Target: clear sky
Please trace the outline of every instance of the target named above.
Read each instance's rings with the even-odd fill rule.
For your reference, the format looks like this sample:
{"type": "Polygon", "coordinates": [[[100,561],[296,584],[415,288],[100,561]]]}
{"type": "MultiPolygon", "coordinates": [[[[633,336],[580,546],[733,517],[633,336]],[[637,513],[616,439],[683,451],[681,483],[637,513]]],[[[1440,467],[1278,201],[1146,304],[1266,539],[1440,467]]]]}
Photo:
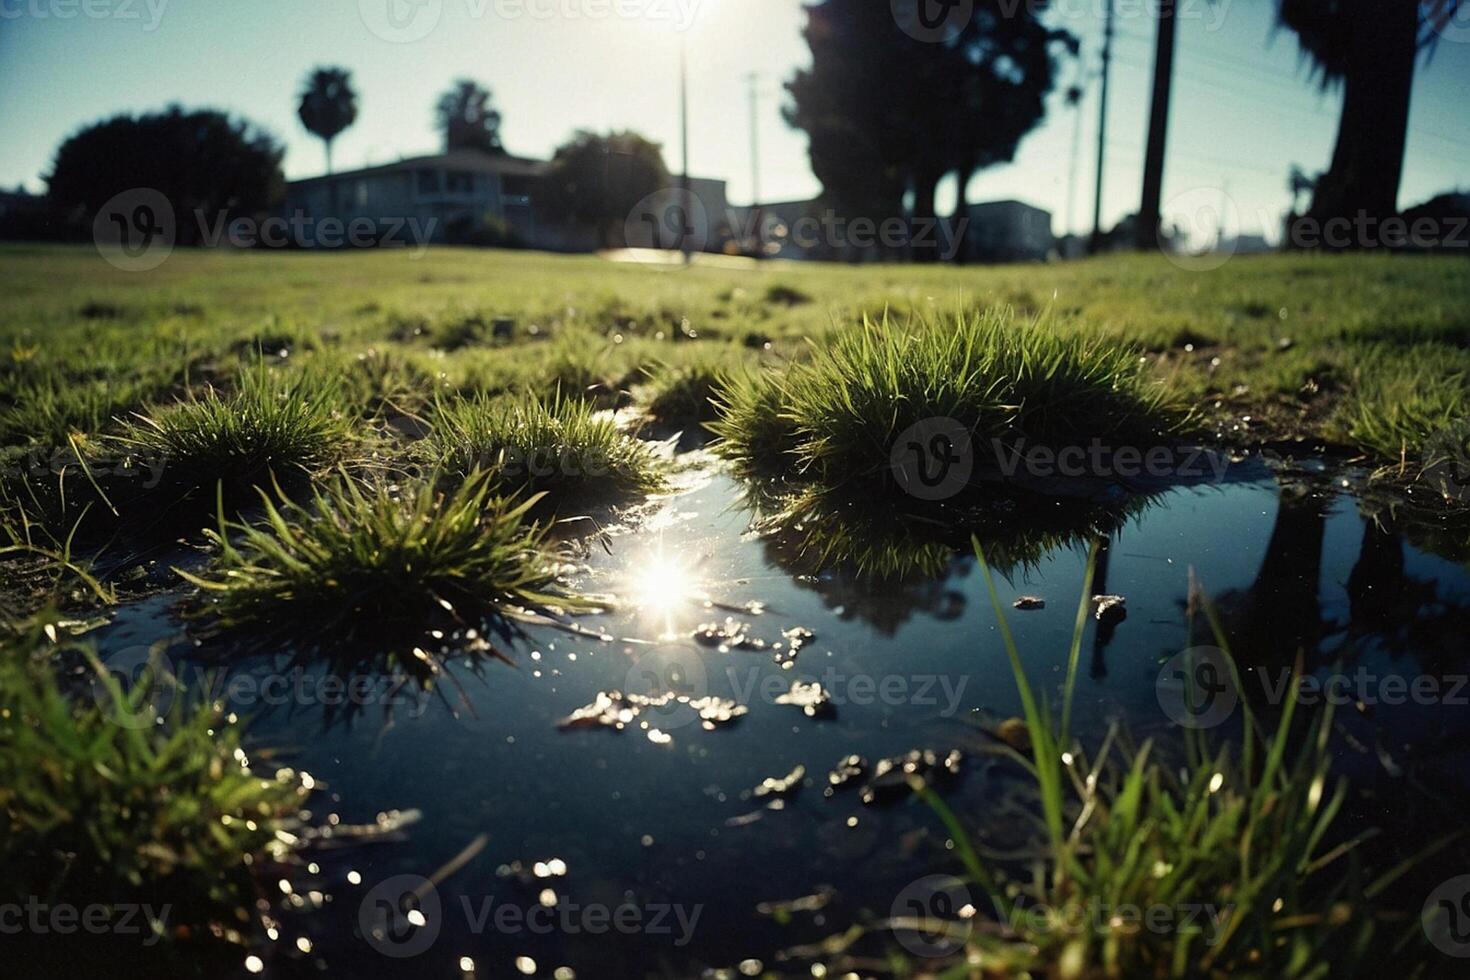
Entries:
{"type": "MultiPolygon", "coordinates": [[[[745,203],[751,195],[747,74],[758,73],[761,196],[767,200],[808,197],[820,189],[807,163],[805,138],[781,121],[782,82],[810,58],[798,32],[804,19],[799,0],[0,0],[0,185],[39,189],[57,144],[79,125],[116,112],[158,108],[170,102],[223,107],[261,124],[286,144],[285,171],[292,179],[323,171],[323,149],[294,116],[299,87],[312,65],[337,63],[352,70],[360,96],[359,121],[339,138],[334,152],[339,169],[436,150],[431,105],[455,77],[472,77],[491,88],[504,117],[503,140],[514,153],[545,157],[576,128],[633,128],[664,144],[667,163],[678,171],[677,65],[681,38],[689,50],[692,172],[728,179],[731,202],[745,203]]],[[[1327,167],[1335,134],[1339,95],[1321,92],[1300,63],[1293,35],[1274,30],[1275,0],[1183,0],[1165,186],[1166,216],[1180,217],[1228,192],[1246,231],[1274,231],[1289,200],[1285,177],[1292,162],[1314,172],[1327,167]]],[[[1470,118],[1462,104],[1470,83],[1470,29],[1452,31],[1417,77],[1401,206],[1470,183],[1470,118]]],[[[1143,0],[1119,0],[1103,213],[1106,223],[1137,209],[1152,60],[1153,18],[1143,0]]],[[[1017,197],[1052,210],[1054,231],[1067,231],[1075,119],[1057,92],[1045,121],[1023,143],[1015,163],[981,172],[970,185],[971,201],[1017,197]]],[[[1053,0],[1051,20],[1082,38],[1088,95],[1082,111],[1074,229],[1091,222],[1103,0],[1053,0]]],[[[1074,61],[1062,69],[1060,90],[1078,74],[1074,61]]]]}

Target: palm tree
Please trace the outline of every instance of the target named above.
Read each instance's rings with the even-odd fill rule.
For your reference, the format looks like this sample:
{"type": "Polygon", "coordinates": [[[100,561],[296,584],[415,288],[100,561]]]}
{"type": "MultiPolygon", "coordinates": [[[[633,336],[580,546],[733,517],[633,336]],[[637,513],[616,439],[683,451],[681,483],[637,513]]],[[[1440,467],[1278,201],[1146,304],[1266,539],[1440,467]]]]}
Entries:
{"type": "Polygon", "coordinates": [[[309,75],[302,93],[298,115],[304,127],[324,141],[328,174],[332,174],[332,141],[343,131],[352,125],[357,116],[357,96],[351,85],[351,72],[339,67],[318,67],[309,75]]]}
{"type": "Polygon", "coordinates": [[[1418,52],[1432,47],[1441,30],[1453,21],[1462,0],[1279,0],[1280,22],[1296,34],[1303,54],[1308,58],[1323,87],[1342,84],[1343,104],[1336,145],[1329,169],[1319,179],[1306,217],[1319,227],[1330,218],[1356,218],[1360,213],[1378,221],[1395,214],[1402,171],[1412,86],[1418,52]]]}
{"type": "Polygon", "coordinates": [[[441,96],[436,105],[436,127],[444,134],[446,152],[458,149],[477,149],[496,154],[505,153],[499,134],[501,115],[493,106],[493,93],[471,80],[463,79],[457,81],[452,89],[441,96]]]}

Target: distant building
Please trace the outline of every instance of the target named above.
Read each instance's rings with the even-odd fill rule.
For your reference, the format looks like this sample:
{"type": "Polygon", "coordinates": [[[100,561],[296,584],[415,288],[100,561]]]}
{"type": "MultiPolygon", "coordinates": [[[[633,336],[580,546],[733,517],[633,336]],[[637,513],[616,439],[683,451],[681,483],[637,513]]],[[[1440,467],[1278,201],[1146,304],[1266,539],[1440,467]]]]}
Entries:
{"type": "Polygon", "coordinates": [[[970,258],[978,261],[1007,262],[1046,261],[1055,246],[1051,227],[1051,212],[1016,200],[1003,200],[971,205],[968,210],[969,225],[966,233],[970,258]]]}
{"type": "MultiPolygon", "coordinates": [[[[413,219],[427,232],[429,242],[516,245],[554,251],[592,251],[599,247],[600,237],[596,228],[554,218],[548,205],[550,195],[547,180],[551,164],[541,160],[473,150],[458,150],[447,153],[423,156],[288,183],[284,211],[288,218],[299,214],[316,221],[332,216],[344,222],[368,218],[386,231],[385,224],[413,219]]],[[[709,220],[708,249],[718,250],[728,236],[725,224],[725,181],[691,177],[690,192],[703,204],[709,220]]]]}
{"type": "MultiPolygon", "coordinates": [[[[779,258],[856,261],[901,260],[908,255],[905,233],[891,246],[870,233],[856,242],[853,223],[835,215],[822,198],[763,203],[754,216],[750,207],[734,207],[729,210],[733,237],[732,244],[745,254],[779,258]]],[[[966,230],[971,261],[1046,261],[1054,250],[1050,212],[1016,201],[999,201],[972,205],[968,210],[969,220],[966,230]]],[[[952,253],[946,220],[930,229],[921,224],[912,224],[914,235],[926,235],[924,247],[937,248],[944,257],[952,253]]],[[[870,224],[881,229],[885,222],[874,218],[870,224]]]]}

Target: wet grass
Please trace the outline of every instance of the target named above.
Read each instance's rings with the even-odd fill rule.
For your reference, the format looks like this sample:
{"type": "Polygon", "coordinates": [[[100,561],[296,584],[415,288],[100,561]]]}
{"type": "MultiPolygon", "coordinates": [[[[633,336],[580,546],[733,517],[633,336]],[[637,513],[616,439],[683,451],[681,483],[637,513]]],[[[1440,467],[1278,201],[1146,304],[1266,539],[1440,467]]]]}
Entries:
{"type": "Polygon", "coordinates": [[[463,480],[483,469],[498,493],[544,494],[544,508],[565,513],[567,508],[597,502],[624,501],[656,492],[665,487],[660,465],[647,444],[623,432],[610,417],[598,414],[584,399],[557,394],[550,397],[528,395],[493,398],[481,396],[440,400],[432,413],[432,433],[416,449],[416,456],[453,480],[463,480]]]}
{"type": "Polygon", "coordinates": [[[6,245],[0,307],[0,440],[6,447],[109,428],[110,420],[180,387],[197,395],[209,380],[227,380],[260,349],[285,367],[317,361],[395,365],[388,380],[403,394],[440,388],[467,394],[515,391],[590,393],[603,405],[617,404],[654,364],[704,356],[732,368],[757,357],[762,366],[809,358],[808,343],[851,330],[865,313],[899,322],[1008,308],[1044,313],[1059,330],[1142,350],[1146,372],[1199,412],[1203,426],[1240,445],[1305,439],[1365,452],[1379,465],[1406,461],[1410,475],[1446,415],[1463,419],[1470,404],[1462,311],[1470,301],[1463,264],[1451,258],[1392,256],[1251,256],[1206,273],[1178,269],[1159,256],[1127,256],[1056,265],[971,268],[765,264],[745,271],[700,267],[675,274],[586,258],[438,248],[417,261],[389,252],[341,256],[181,252],[144,278],[104,268],[91,250],[6,245]],[[467,321],[467,309],[492,329],[466,332],[452,351],[435,339],[467,321]],[[493,328],[497,318],[514,323],[508,335],[493,328]]]}
{"type": "Polygon", "coordinates": [[[261,366],[242,372],[235,390],[223,394],[210,386],[201,394],[135,417],[115,440],[127,455],[160,468],[163,497],[187,497],[222,485],[225,495],[234,505],[255,487],[300,484],[345,455],[352,433],[341,411],[341,394],[332,383],[297,374],[285,379],[261,366]]]}
{"type": "MultiPolygon", "coordinates": [[[[181,573],[204,594],[194,613],[221,629],[246,634],[264,642],[281,636],[329,650],[388,644],[392,638],[415,638],[424,645],[435,626],[477,628],[484,617],[505,618],[531,610],[578,610],[590,604],[559,585],[559,554],[546,538],[546,529],[527,517],[536,499],[513,500],[492,494],[490,474],[479,470],[450,490],[435,489],[433,479],[404,489],[376,483],[365,488],[344,474],[315,491],[309,503],[276,502],[263,493],[264,520],[260,523],[226,522],[210,535],[220,552],[211,570],[198,574],[181,573]]],[[[385,651],[389,667],[425,679],[436,671],[432,659],[417,646],[409,643],[385,651]]]]}
{"type": "MultiPolygon", "coordinates": [[[[1070,716],[1092,576],[1089,562],[1059,714],[1033,688],[1010,630],[980,544],[974,543],[1025,714],[1029,751],[1006,750],[1033,778],[1040,798],[1038,857],[1031,867],[1016,868],[980,855],[960,819],[930,789],[917,786],[950,830],[969,878],[988,897],[994,930],[924,919],[895,925],[953,935],[994,972],[1038,972],[1050,976],[1243,976],[1262,977],[1375,976],[1388,961],[1407,976],[1428,972],[1435,957],[1420,931],[1415,908],[1406,915],[1377,901],[1414,862],[1376,868],[1362,846],[1372,833],[1343,840],[1335,822],[1348,791],[1331,773],[1332,708],[1297,719],[1295,698],[1289,698],[1273,724],[1256,717],[1247,703],[1241,747],[1212,747],[1200,731],[1188,732],[1182,765],[1164,761],[1149,742],[1131,749],[1115,727],[1092,753],[1072,738],[1070,716]],[[1167,928],[1148,927],[1127,910],[1162,910],[1171,915],[1167,928]]],[[[1204,609],[1215,642],[1229,659],[1229,644],[1205,598],[1192,587],[1192,604],[1204,609]]],[[[1428,845],[1418,859],[1428,858],[1443,842],[1428,845]]]]}
{"type": "Polygon", "coordinates": [[[109,944],[111,955],[135,956],[161,941],[163,946],[149,955],[155,970],[168,962],[175,941],[242,943],[257,921],[258,876],[275,863],[288,861],[297,843],[297,816],[312,784],[289,770],[253,771],[242,748],[240,728],[213,706],[191,702],[182,691],[165,685],[166,670],[159,668],[153,685],[138,682],[127,692],[87,649],[51,643],[37,630],[0,647],[0,897],[9,902],[73,903],[77,908],[144,904],[167,915],[157,924],[134,918],[139,934],[107,940],[80,934],[47,944],[45,960],[56,970],[109,944]],[[58,664],[70,661],[79,665],[66,689],[59,681],[58,664]]]}
{"type": "Polygon", "coordinates": [[[759,462],[757,443],[779,446],[783,439],[770,439],[776,424],[788,423],[795,448],[765,462],[765,469],[790,468],[817,492],[846,491],[906,492],[897,482],[891,456],[905,432],[918,423],[938,418],[955,420],[981,454],[996,439],[1010,446],[1031,442],[1058,448],[1104,437],[1112,445],[1148,445],[1180,429],[1185,414],[1164,386],[1148,377],[1135,352],[1118,345],[1060,332],[1049,322],[1022,322],[1000,311],[958,318],[921,321],[912,324],[872,323],[836,335],[808,361],[792,365],[779,387],[780,399],[762,401],[760,389],[721,399],[725,402],[741,400],[738,413],[726,416],[719,430],[729,446],[721,451],[740,461],[759,462]],[[750,416],[753,440],[733,419],[750,416]]]}
{"type": "Polygon", "coordinates": [[[662,361],[646,370],[647,380],[641,393],[641,402],[648,415],[658,422],[672,424],[698,423],[713,420],[716,416],[714,397],[722,385],[729,368],[728,358],[708,355],[678,363],[662,361]]]}

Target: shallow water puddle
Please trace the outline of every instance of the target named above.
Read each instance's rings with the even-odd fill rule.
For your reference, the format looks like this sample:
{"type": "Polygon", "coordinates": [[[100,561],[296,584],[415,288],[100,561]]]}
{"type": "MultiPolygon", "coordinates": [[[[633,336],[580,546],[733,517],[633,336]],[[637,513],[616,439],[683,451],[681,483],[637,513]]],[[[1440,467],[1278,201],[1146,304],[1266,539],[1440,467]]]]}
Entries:
{"type": "MultiPolygon", "coordinates": [[[[752,533],[735,484],[716,473],[654,509],[647,523],[610,532],[611,554],[595,549],[577,586],[620,598],[619,610],[582,621],[591,636],[532,626],[510,665],[447,663],[474,709],[452,713],[444,702],[395,691],[391,726],[377,702],[328,726],[322,673],[308,669],[281,702],[260,685],[231,695],[239,712],[260,715],[253,734],[327,786],[313,816],[363,824],[395,808],[423,813],[401,842],[316,856],[326,908],[288,921],[267,971],[310,973],[318,959],[349,976],[380,972],[408,949],[420,975],[458,977],[465,956],[487,975],[514,975],[519,957],[542,976],[567,966],[583,977],[634,975],[634,967],[660,963],[674,976],[759,958],[839,932],[866,911],[882,918],[905,886],[926,874],[958,870],[937,818],[908,792],[907,775],[927,773],[961,815],[986,827],[987,843],[1002,848],[1029,802],[1026,785],[994,753],[1020,706],[974,558],[958,556],[941,577],[875,585],[841,573],[802,574],[772,539],[752,533]],[[418,919],[364,941],[377,906],[399,902],[404,881],[414,882],[418,919]],[[309,956],[291,937],[305,933],[309,956]]],[[[1103,552],[1092,592],[1127,599],[1090,608],[1072,729],[1094,743],[1117,718],[1136,736],[1178,737],[1177,655],[1192,645],[1184,612],[1191,567],[1214,599],[1246,670],[1238,697],[1270,697],[1300,646],[1319,677],[1340,660],[1371,675],[1341,713],[1343,769],[1372,784],[1433,751],[1438,783],[1466,774],[1465,752],[1447,749],[1452,724],[1445,703],[1389,703],[1382,678],[1421,673],[1449,679],[1465,672],[1470,574],[1366,522],[1349,496],[1281,495],[1276,477],[1261,464],[1241,464],[1219,487],[1170,489],[1119,529],[1103,552]]],[[[1061,685],[1082,585],[1086,547],[1056,547],[1033,565],[997,577],[1000,598],[1034,681],[1051,694],[1061,685]]],[[[101,636],[113,656],[180,631],[158,599],[124,610],[101,636]]],[[[1240,712],[1215,710],[1206,721],[1228,734],[1240,712]]]]}

